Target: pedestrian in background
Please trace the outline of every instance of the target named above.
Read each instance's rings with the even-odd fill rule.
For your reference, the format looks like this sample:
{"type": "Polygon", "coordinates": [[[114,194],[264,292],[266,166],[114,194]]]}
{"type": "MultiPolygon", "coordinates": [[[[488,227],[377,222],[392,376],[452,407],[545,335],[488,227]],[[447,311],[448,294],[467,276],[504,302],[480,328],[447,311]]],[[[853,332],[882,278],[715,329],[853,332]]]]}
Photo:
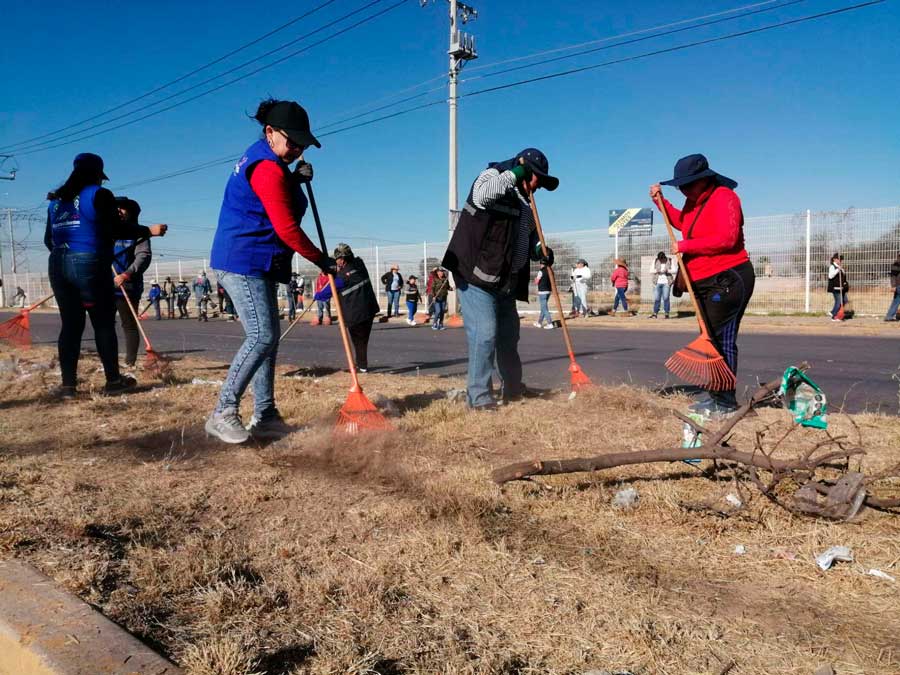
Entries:
{"type": "MultiPolygon", "coordinates": [[[[362,259],[356,257],[348,244],[339,243],[332,254],[338,268],[335,277],[335,285],[340,295],[339,301],[343,316],[355,353],[356,369],[363,373],[368,372],[368,345],[375,316],[380,310],[367,269],[362,259]]],[[[316,301],[326,301],[331,299],[332,291],[330,283],[316,294],[316,301]]]]}
{"type": "Polygon", "coordinates": [[[326,325],[331,325],[332,321],[331,314],[331,304],[330,299],[326,300],[320,300],[316,299],[321,290],[329,286],[329,279],[327,274],[321,272],[316,279],[315,288],[315,294],[314,299],[317,305],[317,321],[316,325],[323,325],[323,319],[326,319],[326,325]]]}
{"type": "Polygon", "coordinates": [[[310,130],[309,116],[297,102],[270,100],[260,102],[254,117],[262,129],[261,137],[248,147],[234,167],[226,186],[210,257],[210,266],[230,296],[240,317],[246,337],[232,361],[217,403],[205,426],[206,432],[228,443],[242,443],[251,438],[278,438],[292,431],[279,412],[275,400],[275,370],[280,330],[280,320],[277,294],[278,286],[289,282],[293,256],[295,251],[323,270],[334,270],[334,261],[314,245],[299,226],[308,204],[301,186],[313,179],[313,169],[303,158],[303,151],[311,145],[321,146],[310,130]],[[254,397],[253,415],[245,429],[239,413],[241,399],[251,382],[254,397]],[[300,160],[292,173],[289,165],[300,160]]]}
{"type": "MultiPolygon", "coordinates": [[[[139,308],[143,290],[143,275],[152,260],[152,252],[149,238],[142,239],[119,239],[114,242],[113,258],[115,297],[115,308],[118,314],[125,341],[125,366],[131,368],[135,367],[139,343],[139,332],[134,313],[131,308],[139,308]]],[[[129,225],[137,225],[141,209],[137,202],[126,197],[117,197],[116,202],[118,213],[123,222],[129,225]]]]}
{"type": "Polygon", "coordinates": [[[162,297],[165,299],[167,308],[167,318],[172,319],[174,318],[174,309],[176,297],[175,290],[175,284],[169,275],[168,277],[167,275],[162,286],[162,297]]]}
{"type": "Polygon", "coordinates": [[[406,293],[406,305],[408,313],[407,322],[409,326],[416,326],[415,317],[417,307],[421,297],[417,283],[417,277],[414,275],[410,275],[407,280],[406,293]]]}
{"type": "MultiPolygon", "coordinates": [[[[743,216],[740,199],[735,192],[736,182],[712,170],[703,154],[696,154],[680,158],[674,166],[674,178],[661,184],[675,186],[685,197],[683,208],[679,210],[662,196],[660,183],[650,186],[649,195],[658,207],[657,199],[661,200],[672,224],[682,232],[682,239],[673,244],[671,254],[680,254],[693,285],[695,298],[717,349],[736,376],[738,365],[738,337],[741,321],[755,286],[755,272],[744,245],[743,216]]],[[[692,411],[706,413],[712,416],[727,415],[737,409],[736,391],[710,392],[708,397],[691,405],[692,411]]]]}
{"type": "Polygon", "coordinates": [[[103,394],[118,394],[135,386],[135,379],[121,374],[118,361],[118,343],[115,328],[115,311],[112,266],[114,242],[119,239],[137,239],[164,235],[168,227],[163,224],[147,227],[125,223],[119,215],[113,194],[101,186],[106,177],[102,158],[92,153],[82,153],[75,157],[72,171],[64,184],[48,195],[50,201],[44,240],[49,251],[49,278],[60,313],[61,325],[58,341],[58,351],[62,380],[58,395],[66,399],[76,396],[77,371],[86,316],[91,320],[96,346],[106,378],[103,394]]]}
{"type": "Polygon", "coordinates": [[[185,280],[180,280],[176,288],[177,309],[179,314],[178,318],[189,318],[189,313],[187,308],[190,300],[191,292],[185,280]]]}
{"type": "Polygon", "coordinates": [[[436,276],[433,288],[433,300],[434,304],[432,320],[432,330],[444,330],[444,318],[447,308],[447,300],[449,292],[453,290],[450,285],[450,281],[444,269],[440,268],[436,271],[436,276]]]}
{"type": "Polygon", "coordinates": [[[433,313],[433,286],[439,266],[435,266],[429,273],[426,285],[426,317],[429,322],[431,320],[433,313]]]}
{"type": "Polygon", "coordinates": [[[155,312],[155,317],[157,320],[161,320],[161,312],[160,303],[162,291],[160,285],[154,280],[151,286],[148,296],[149,303],[151,304],[155,312]]]}
{"type": "Polygon", "coordinates": [[[626,260],[619,258],[614,260],[615,268],[611,275],[610,279],[614,287],[616,293],[613,305],[612,312],[616,312],[620,303],[621,303],[623,311],[628,312],[628,306],[626,294],[628,286],[629,272],[626,260]]]}
{"type": "Polygon", "coordinates": [[[893,291],[893,298],[884,320],[887,321],[897,321],[897,314],[900,309],[900,252],[898,251],[896,260],[892,264],[890,270],[890,284],[893,291]]]}
{"type": "Polygon", "coordinates": [[[590,312],[587,300],[588,283],[592,277],[592,273],[585,259],[578,259],[572,273],[573,290],[575,298],[574,308],[579,316],[586,317],[590,312]]]}
{"type": "Polygon", "coordinates": [[[24,308],[26,301],[26,293],[20,286],[16,286],[16,291],[15,295],[13,299],[13,306],[15,307],[24,308]]]}
{"type": "Polygon", "coordinates": [[[832,257],[828,272],[827,290],[833,295],[834,301],[833,307],[829,315],[833,322],[839,322],[843,320],[839,313],[842,307],[846,306],[849,302],[848,293],[850,287],[848,281],[846,273],[843,267],[843,256],[836,252],[832,257]]]}
{"type": "Polygon", "coordinates": [[[389,318],[393,315],[399,316],[399,300],[401,292],[403,288],[403,278],[399,271],[399,265],[393,264],[388,272],[381,277],[381,281],[385,288],[387,299],[387,317],[389,318]]]}
{"type": "Polygon", "coordinates": [[[201,270],[193,283],[193,291],[196,303],[198,314],[200,313],[200,306],[203,295],[209,295],[212,291],[211,283],[207,277],[206,271],[201,270]]]}
{"type": "Polygon", "coordinates": [[[657,319],[662,304],[665,319],[670,319],[670,291],[677,269],[677,265],[673,260],[669,260],[664,251],[659,251],[654,262],[654,301],[652,314],[648,318],[657,319]]]}
{"type": "Polygon", "coordinates": [[[535,284],[537,285],[540,310],[539,319],[534,324],[535,327],[549,329],[554,329],[552,317],[549,308],[549,299],[552,289],[548,270],[545,263],[541,261],[540,268],[535,278],[535,284]]]}

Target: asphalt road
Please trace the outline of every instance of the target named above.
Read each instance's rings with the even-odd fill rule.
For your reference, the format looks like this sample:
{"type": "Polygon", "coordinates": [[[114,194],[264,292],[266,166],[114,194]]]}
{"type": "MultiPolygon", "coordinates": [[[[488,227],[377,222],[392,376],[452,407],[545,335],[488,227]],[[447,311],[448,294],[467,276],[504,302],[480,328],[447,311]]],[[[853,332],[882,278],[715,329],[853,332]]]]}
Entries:
{"type": "MultiPolygon", "coordinates": [[[[806,360],[812,365],[811,376],[823,388],[833,406],[855,412],[867,410],[898,414],[900,382],[894,378],[900,361],[900,341],[895,337],[840,335],[800,335],[749,333],[740,337],[739,391],[778,376],[786,366],[806,360]]],[[[596,382],[615,384],[624,382],[653,387],[679,385],[679,381],[667,373],[663,365],[667,358],[696,335],[696,325],[692,319],[683,319],[684,332],[631,328],[577,328],[572,331],[578,364],[596,382]]],[[[370,343],[370,366],[378,372],[402,375],[429,374],[460,376],[466,372],[466,349],[464,329],[450,329],[439,333],[423,326],[411,328],[400,322],[383,324],[376,323],[370,343]]],[[[143,322],[157,351],[174,355],[193,354],[208,359],[230,361],[244,337],[241,324],[213,319],[204,324],[193,320],[151,320],[143,322]]],[[[561,332],[536,329],[526,323],[522,329],[520,349],[527,384],[537,387],[565,387],[568,383],[567,359],[561,332]]],[[[300,367],[341,368],[345,364],[338,327],[313,327],[303,319],[280,347],[279,362],[300,367]]],[[[31,318],[34,343],[53,344],[58,333],[58,315],[34,313],[31,318]]],[[[93,351],[93,341],[89,325],[85,333],[85,348],[93,351]]],[[[7,313],[0,320],[13,316],[7,313]]]]}

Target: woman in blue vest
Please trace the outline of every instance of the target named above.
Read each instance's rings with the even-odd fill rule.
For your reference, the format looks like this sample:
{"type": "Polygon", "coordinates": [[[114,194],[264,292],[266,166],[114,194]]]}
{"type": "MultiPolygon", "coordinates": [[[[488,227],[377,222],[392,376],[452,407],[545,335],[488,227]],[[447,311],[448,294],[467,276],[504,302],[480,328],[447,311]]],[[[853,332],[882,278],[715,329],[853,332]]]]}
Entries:
{"type": "Polygon", "coordinates": [[[335,262],[314,245],[299,226],[308,204],[300,187],[312,179],[312,166],[302,159],[303,151],[312,145],[322,147],[311,132],[307,112],[297,102],[270,100],[261,102],[254,117],[262,127],[262,137],[250,146],[236,165],[227,183],[210,257],[210,266],[231,298],[245,330],[246,338],[232,362],[215,409],[205,424],[206,433],[228,443],[242,443],[251,438],[277,438],[291,431],[276,408],[274,396],[274,375],[279,333],[278,285],[290,282],[292,254],[296,251],[324,270],[334,271],[335,262]],[[253,384],[254,412],[249,424],[244,428],[239,412],[240,401],[249,384],[253,384]],[[288,166],[296,160],[300,161],[292,174],[288,166]]]}
{"type": "MultiPolygon", "coordinates": [[[[129,299],[133,308],[138,309],[143,291],[143,275],[149,266],[152,258],[150,239],[117,239],[114,245],[114,254],[113,267],[115,271],[114,283],[115,287],[115,305],[125,339],[125,367],[131,368],[135,367],[139,343],[139,333],[135,317],[128,305],[129,299]],[[127,292],[128,300],[124,297],[127,292]]],[[[131,225],[137,225],[141,209],[137,202],[126,197],[116,197],[120,219],[131,225]]]]}
{"type": "Polygon", "coordinates": [[[95,336],[96,347],[106,376],[104,395],[120,393],[136,385],[133,377],[120,375],[118,362],[113,279],[111,269],[115,240],[127,238],[137,239],[164,235],[168,226],[163,224],[146,227],[124,222],[120,219],[114,195],[100,185],[107,177],[103,170],[103,160],[95,154],[83,153],[75,156],[72,172],[64,184],[47,196],[50,201],[44,241],[49,251],[49,279],[59,307],[62,326],[57,343],[62,377],[61,398],[75,397],[77,382],[77,369],[86,314],[90,318],[95,336]]]}

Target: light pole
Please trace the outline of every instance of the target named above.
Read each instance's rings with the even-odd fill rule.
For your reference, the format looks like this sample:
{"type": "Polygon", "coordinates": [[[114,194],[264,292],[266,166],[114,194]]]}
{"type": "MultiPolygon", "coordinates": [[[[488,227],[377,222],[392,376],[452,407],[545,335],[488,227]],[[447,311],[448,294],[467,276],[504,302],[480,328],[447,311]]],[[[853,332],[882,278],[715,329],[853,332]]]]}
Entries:
{"type": "Polygon", "coordinates": [[[456,221],[458,210],[458,172],[457,165],[458,153],[457,130],[457,90],[459,73],[466,62],[477,58],[474,36],[460,31],[458,27],[459,20],[464,24],[477,17],[477,10],[472,7],[457,0],[449,0],[450,8],[449,68],[448,83],[449,128],[448,195],[448,232],[452,234],[456,221]]]}

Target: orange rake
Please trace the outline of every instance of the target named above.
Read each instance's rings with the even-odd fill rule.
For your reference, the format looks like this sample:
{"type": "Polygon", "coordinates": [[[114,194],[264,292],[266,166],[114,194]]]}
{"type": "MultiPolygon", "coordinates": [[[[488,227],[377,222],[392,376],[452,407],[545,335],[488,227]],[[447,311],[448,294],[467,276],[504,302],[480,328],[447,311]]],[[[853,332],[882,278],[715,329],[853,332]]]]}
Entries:
{"type": "MultiPolygon", "coordinates": [[[[154,350],[142,325],[139,317],[127,293],[122,289],[123,296],[134,318],[145,345],[145,356],[144,369],[150,372],[164,382],[171,382],[174,378],[174,373],[172,372],[170,360],[154,350]]],[[[115,274],[115,268],[113,270],[115,274]]]]}
{"type": "MultiPolygon", "coordinates": [[[[344,317],[339,294],[333,274],[328,274],[329,282],[335,307],[343,345],[351,376],[351,386],[347,399],[341,408],[335,426],[334,430],[354,435],[363,430],[393,430],[394,426],[384,417],[365,395],[360,384],[351,348],[348,330],[344,317]]],[[[315,221],[322,251],[328,255],[322,227],[311,183],[306,184],[310,205],[315,221]]]]}
{"type": "MultiPolygon", "coordinates": [[[[559,314],[565,343],[570,361],[568,369],[571,375],[571,382],[572,390],[577,392],[595,387],[593,383],[576,362],[573,347],[562,304],[552,267],[547,265],[546,270],[549,276],[552,291],[559,314]]],[[[540,241],[543,255],[546,256],[548,251],[535,201],[533,192],[529,192],[530,203],[536,230],[540,241]]]]}
{"type": "MultiPolygon", "coordinates": [[[[711,391],[730,391],[736,387],[736,378],[711,338],[705,319],[700,309],[687,268],[684,263],[682,254],[677,254],[679,268],[682,274],[698,320],[700,335],[685,347],[677,351],[664,364],[671,372],[689,383],[703,387],[711,391]]],[[[660,195],[658,204],[663,216],[671,242],[675,246],[676,238],[667,211],[660,195]]]]}
{"type": "Polygon", "coordinates": [[[30,312],[44,304],[54,297],[53,293],[38,302],[26,308],[21,309],[19,315],[8,320],[0,325],[0,339],[8,344],[25,349],[29,349],[32,345],[29,316],[30,312]]]}

